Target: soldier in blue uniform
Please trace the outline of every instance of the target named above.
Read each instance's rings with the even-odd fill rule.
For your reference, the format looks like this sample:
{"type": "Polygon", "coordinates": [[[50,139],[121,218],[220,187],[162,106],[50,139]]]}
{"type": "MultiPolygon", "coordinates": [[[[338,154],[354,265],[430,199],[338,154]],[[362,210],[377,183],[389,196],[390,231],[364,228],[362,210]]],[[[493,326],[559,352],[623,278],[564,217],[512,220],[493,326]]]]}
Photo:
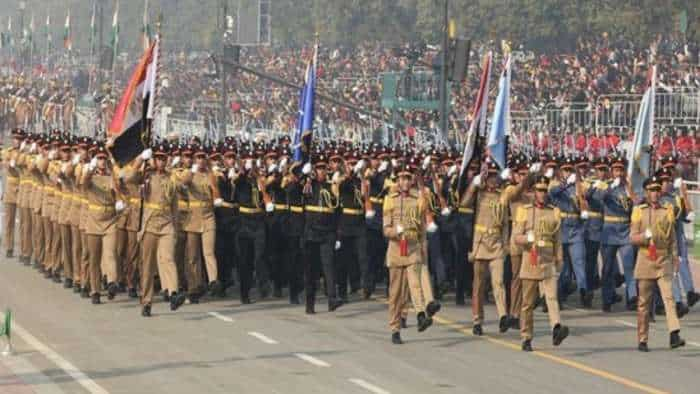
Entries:
{"type": "Polygon", "coordinates": [[[575,276],[576,284],[583,299],[591,298],[588,294],[590,290],[586,275],[584,235],[584,223],[581,217],[580,182],[574,170],[575,160],[571,157],[566,157],[560,165],[560,182],[550,186],[549,197],[550,201],[560,210],[561,222],[561,237],[564,262],[559,281],[559,296],[560,302],[566,299],[571,273],[575,276]]]}
{"type": "Polygon", "coordinates": [[[599,285],[600,279],[598,275],[598,260],[603,222],[603,213],[604,207],[601,201],[592,197],[596,189],[593,185],[597,183],[599,185],[606,185],[609,174],[609,164],[606,158],[599,158],[594,161],[593,165],[595,169],[595,176],[583,182],[583,188],[587,205],[586,210],[582,211],[582,217],[585,221],[585,226],[584,233],[586,252],[586,274],[591,290],[583,301],[584,308],[591,308],[593,292],[599,285]]]}
{"type": "Polygon", "coordinates": [[[612,175],[613,181],[608,185],[602,182],[594,182],[592,198],[602,202],[603,208],[603,224],[601,236],[601,251],[603,259],[602,284],[603,312],[610,312],[613,304],[617,301],[615,295],[615,267],[618,263],[617,257],[619,253],[623,266],[626,288],[626,298],[628,310],[636,310],[637,296],[636,282],[634,278],[635,251],[629,240],[630,222],[630,217],[633,205],[631,189],[625,176],[626,160],[620,156],[616,156],[611,159],[612,175]]]}

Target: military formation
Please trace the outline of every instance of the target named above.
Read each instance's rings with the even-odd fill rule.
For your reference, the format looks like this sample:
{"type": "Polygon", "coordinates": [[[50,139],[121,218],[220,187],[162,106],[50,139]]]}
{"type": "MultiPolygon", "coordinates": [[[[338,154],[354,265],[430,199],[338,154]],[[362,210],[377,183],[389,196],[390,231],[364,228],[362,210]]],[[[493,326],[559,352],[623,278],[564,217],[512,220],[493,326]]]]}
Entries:
{"type": "Polygon", "coordinates": [[[470,302],[475,336],[487,331],[484,306],[492,295],[499,333],[520,329],[523,351],[533,350],[533,314],[538,307],[548,314],[553,345],[560,345],[569,334],[569,327],[561,321],[560,311],[573,295],[582,308],[593,308],[594,293],[599,290],[603,313],[624,309],[638,312],[638,350],[647,351],[649,321],[665,314],[672,349],[684,345],[679,321],[700,298],[694,287],[682,225],[695,219],[673,156],[662,160],[640,190],[635,190],[627,176],[624,155],[616,153],[595,158],[537,156],[512,152],[504,169],[488,158],[477,157],[464,164],[459,153],[449,148],[417,147],[391,148],[379,145],[317,144],[306,153],[308,160],[294,161],[294,148],[287,137],[265,142],[227,138],[220,143],[203,143],[198,139],[158,141],[123,166],[111,154],[112,141],[99,141],[58,131],[32,135],[16,127],[1,155],[4,183],[3,246],[7,254],[96,305],[119,296],[141,301],[143,317],[151,316],[151,307],[161,295],[171,309],[224,296],[236,287],[242,304],[287,296],[290,304],[304,304],[306,314],[315,314],[318,300],[324,296],[330,313],[354,299],[366,300],[385,291],[388,299],[388,325],[393,343],[402,344],[400,331],[407,326],[408,310],[415,309],[418,332],[428,329],[451,291],[458,306],[470,302]]]}

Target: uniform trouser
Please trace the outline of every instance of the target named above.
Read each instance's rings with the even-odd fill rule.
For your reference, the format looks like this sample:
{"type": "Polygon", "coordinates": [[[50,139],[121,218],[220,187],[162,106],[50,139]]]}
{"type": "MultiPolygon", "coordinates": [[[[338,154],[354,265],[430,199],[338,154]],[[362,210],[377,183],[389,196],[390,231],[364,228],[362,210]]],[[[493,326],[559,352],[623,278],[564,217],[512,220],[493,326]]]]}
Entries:
{"type": "Polygon", "coordinates": [[[196,276],[199,278],[196,288],[201,288],[202,274],[202,255],[204,258],[204,264],[209,282],[213,282],[218,280],[218,275],[216,258],[215,253],[215,244],[216,234],[215,230],[207,230],[201,233],[186,232],[186,243],[185,262],[187,269],[191,272],[188,276],[188,284],[191,277],[194,281],[196,276]]]}
{"type": "Polygon", "coordinates": [[[217,229],[216,236],[216,241],[215,245],[218,275],[222,282],[229,283],[233,280],[233,270],[235,262],[235,257],[237,254],[235,246],[235,232],[231,231],[221,231],[217,229]]]}
{"type": "Polygon", "coordinates": [[[471,228],[466,227],[471,225],[471,221],[465,221],[465,223],[459,225],[455,233],[456,243],[455,275],[456,277],[456,296],[459,298],[464,298],[464,294],[472,294],[473,270],[473,265],[468,262],[468,258],[469,250],[472,244],[471,228]]]}
{"type": "Polygon", "coordinates": [[[287,267],[288,263],[284,254],[285,246],[282,234],[271,226],[266,231],[265,251],[268,271],[274,285],[275,289],[281,289],[287,285],[287,267]]]}
{"type": "Polygon", "coordinates": [[[57,222],[52,220],[51,223],[52,235],[51,233],[52,241],[52,246],[51,253],[53,261],[52,269],[54,272],[59,270],[63,266],[62,261],[62,235],[61,226],[57,222]]]}
{"type": "Polygon", "coordinates": [[[354,236],[347,236],[340,239],[341,243],[341,247],[337,254],[336,267],[337,280],[340,296],[347,294],[348,276],[351,276],[351,271],[359,269],[362,287],[369,290],[371,288],[368,278],[367,239],[365,234],[361,234],[354,236]]]}
{"type": "Polygon", "coordinates": [[[389,327],[392,333],[400,331],[401,318],[406,316],[406,310],[409,294],[417,313],[424,312],[427,305],[433,301],[433,296],[428,267],[424,264],[414,264],[409,266],[393,267],[389,268],[390,281],[388,305],[389,305],[389,327]]]}
{"type": "Polygon", "coordinates": [[[122,235],[125,239],[118,245],[122,248],[121,253],[121,262],[120,279],[123,279],[129,289],[135,289],[137,284],[137,273],[139,270],[140,264],[139,260],[141,256],[139,240],[138,239],[138,232],[129,230],[119,230],[122,235]]]}
{"type": "MultiPolygon", "coordinates": [[[[185,231],[176,231],[175,260],[177,266],[178,272],[178,278],[182,278],[182,281],[187,282],[187,274],[185,268],[186,235],[185,231]]],[[[184,283],[185,287],[189,288],[189,283],[184,283]]]]}
{"type": "Polygon", "coordinates": [[[76,286],[81,283],[81,268],[82,246],[82,238],[81,233],[78,226],[72,225],[70,226],[71,234],[71,257],[72,265],[73,281],[76,286]]]}
{"type": "Polygon", "coordinates": [[[445,276],[445,281],[451,281],[455,276],[457,261],[457,256],[456,233],[451,231],[447,232],[439,231],[440,239],[440,252],[444,266],[445,276]]]}
{"type": "Polygon", "coordinates": [[[483,308],[487,295],[486,291],[487,287],[487,277],[490,272],[491,285],[496,304],[498,314],[500,318],[507,315],[505,295],[505,291],[503,281],[503,273],[504,261],[502,257],[490,260],[476,260],[474,263],[474,277],[472,302],[473,324],[482,324],[484,315],[483,308]]]}
{"type": "Polygon", "coordinates": [[[531,340],[533,336],[533,313],[540,290],[537,288],[541,288],[547,302],[550,327],[553,328],[560,323],[560,317],[558,300],[557,295],[557,279],[555,275],[551,277],[543,280],[521,279],[523,296],[521,315],[521,338],[524,340],[531,340]]]}
{"type": "Polygon", "coordinates": [[[175,234],[173,233],[160,235],[146,232],[143,235],[141,251],[140,266],[139,270],[141,274],[140,280],[141,294],[141,305],[147,305],[152,303],[154,292],[155,275],[158,274],[160,278],[162,289],[167,291],[171,294],[175,293],[179,290],[178,275],[175,260],[175,234]]]}
{"type": "Polygon", "coordinates": [[[43,264],[47,247],[46,242],[45,244],[43,218],[39,214],[33,213],[32,216],[32,237],[33,249],[32,247],[34,261],[39,264],[43,264]]]}
{"type": "Polygon", "coordinates": [[[427,237],[428,243],[429,270],[432,273],[437,284],[441,284],[446,281],[446,269],[442,254],[441,240],[439,232],[435,232],[433,233],[428,233],[427,237]]]}
{"type": "Polygon", "coordinates": [[[102,274],[106,274],[108,283],[113,283],[117,281],[118,277],[117,267],[115,254],[116,252],[116,230],[111,230],[103,235],[87,234],[87,245],[89,257],[89,278],[91,294],[99,294],[102,274]]]}
{"type": "Polygon", "coordinates": [[[384,263],[388,244],[381,231],[373,228],[368,228],[367,234],[368,258],[368,276],[367,281],[370,286],[370,290],[374,290],[376,283],[383,278],[383,274],[386,269],[384,263]]]}
{"type": "Polygon", "coordinates": [[[239,255],[237,265],[240,284],[240,293],[241,297],[248,297],[250,289],[252,288],[254,271],[259,290],[268,284],[268,276],[267,265],[264,258],[265,248],[265,237],[264,226],[250,231],[239,230],[236,239],[236,245],[239,255]]]}
{"type": "Polygon", "coordinates": [[[80,266],[81,264],[80,273],[80,282],[83,288],[87,288],[90,283],[90,250],[88,246],[88,235],[84,232],[86,231],[81,229],[80,232],[82,251],[81,249],[80,266]]]}
{"type": "Polygon", "coordinates": [[[12,251],[14,248],[15,226],[16,217],[16,213],[17,207],[15,203],[5,203],[4,207],[3,236],[3,245],[6,251],[12,251]]]}
{"type": "Polygon", "coordinates": [[[596,287],[595,285],[598,268],[598,257],[600,249],[600,243],[601,242],[587,239],[585,241],[585,246],[586,262],[585,266],[586,280],[591,291],[596,287]]]}
{"type": "Polygon", "coordinates": [[[44,248],[43,259],[42,263],[45,269],[50,270],[53,266],[54,262],[53,249],[53,243],[55,238],[55,234],[53,234],[52,224],[51,220],[47,217],[42,216],[41,221],[43,229],[43,236],[44,248]]]}
{"type": "Polygon", "coordinates": [[[510,315],[516,319],[520,316],[523,300],[522,280],[520,278],[520,269],[522,261],[522,254],[517,254],[515,255],[511,254],[510,257],[512,276],[510,286],[510,301],[509,305],[510,315]]]}
{"type": "Polygon", "coordinates": [[[651,301],[655,286],[658,285],[665,308],[666,319],[669,332],[675,331],[680,329],[680,323],[678,319],[672,293],[672,281],[670,277],[665,276],[655,280],[643,279],[638,280],[639,291],[638,308],[637,312],[638,342],[648,342],[649,318],[649,311],[651,307],[651,301]]]}
{"type": "Polygon", "coordinates": [[[614,279],[615,273],[614,267],[618,265],[617,255],[619,252],[621,258],[624,272],[626,288],[626,293],[628,301],[637,295],[637,291],[634,276],[635,259],[633,246],[629,244],[623,245],[609,245],[603,244],[601,249],[603,260],[603,266],[601,278],[602,282],[602,291],[603,303],[610,305],[614,303],[615,287],[614,279]]]}
{"type": "Polygon", "coordinates": [[[70,224],[59,224],[60,231],[61,249],[61,259],[63,270],[64,278],[72,280],[74,275],[73,253],[72,242],[72,230],[70,224]]]}
{"type": "Polygon", "coordinates": [[[304,275],[305,279],[305,287],[307,298],[315,299],[316,289],[317,282],[322,268],[325,281],[326,289],[329,299],[335,299],[337,295],[335,281],[334,250],[335,241],[330,238],[328,240],[320,241],[306,241],[303,248],[305,255],[304,257],[305,263],[304,275]]]}
{"type": "Polygon", "coordinates": [[[303,278],[304,272],[303,253],[302,253],[300,237],[296,236],[284,237],[285,252],[284,255],[284,260],[287,264],[287,269],[289,285],[290,298],[296,298],[303,289],[304,282],[303,278]]]}
{"type": "Polygon", "coordinates": [[[115,255],[117,263],[118,275],[118,283],[125,283],[126,258],[127,230],[124,228],[117,228],[116,244],[116,248],[115,255]]]}
{"type": "Polygon", "coordinates": [[[576,283],[578,290],[588,291],[590,288],[587,282],[586,273],[585,245],[582,240],[581,242],[565,243],[562,245],[563,249],[563,267],[559,277],[558,285],[559,285],[558,293],[561,298],[565,298],[567,294],[567,289],[572,273],[575,277],[576,283]]]}
{"type": "Polygon", "coordinates": [[[687,240],[683,232],[677,228],[676,236],[678,255],[680,259],[679,270],[678,274],[673,279],[673,294],[675,302],[682,302],[682,294],[695,291],[693,279],[689,264],[687,240]]]}
{"type": "Polygon", "coordinates": [[[33,250],[32,245],[32,214],[30,208],[22,207],[24,208],[20,208],[20,250],[21,256],[26,258],[30,258],[33,250]]]}

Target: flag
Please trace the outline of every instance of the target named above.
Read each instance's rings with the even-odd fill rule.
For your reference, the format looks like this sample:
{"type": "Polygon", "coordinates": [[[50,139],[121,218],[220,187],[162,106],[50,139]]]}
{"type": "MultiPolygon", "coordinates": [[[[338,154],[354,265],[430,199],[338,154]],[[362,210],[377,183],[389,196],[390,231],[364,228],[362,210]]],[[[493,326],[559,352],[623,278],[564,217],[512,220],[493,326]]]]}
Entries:
{"type": "Polygon", "coordinates": [[[70,13],[70,9],[67,14],[65,23],[64,28],[64,38],[63,36],[64,44],[64,49],[69,50],[67,51],[72,51],[71,27],[70,13]]]}
{"type": "Polygon", "coordinates": [[[113,68],[115,62],[118,54],[119,36],[119,25],[118,21],[119,7],[119,1],[117,0],[115,7],[115,11],[113,16],[111,45],[112,51],[112,60],[111,64],[113,68]]]}
{"type": "Polygon", "coordinates": [[[11,326],[12,314],[10,309],[5,310],[4,319],[4,320],[1,326],[0,324],[0,337],[5,335],[8,339],[11,338],[11,326]]]}
{"type": "Polygon", "coordinates": [[[50,14],[47,14],[46,25],[45,24],[46,43],[47,41],[46,51],[47,59],[49,56],[51,51],[52,45],[51,25],[50,14]]]}
{"type": "Polygon", "coordinates": [[[149,0],[145,0],[144,9],[143,20],[142,33],[143,47],[146,51],[150,46],[150,29],[148,21],[149,0]]]}
{"type": "Polygon", "coordinates": [[[111,150],[113,156],[120,165],[128,163],[141,153],[151,143],[146,133],[148,124],[147,120],[153,118],[153,109],[150,103],[155,99],[157,75],[158,49],[157,39],[143,55],[132,75],[110,123],[108,130],[108,136],[114,140],[114,144],[111,150]]]}
{"type": "Polygon", "coordinates": [[[95,52],[96,40],[96,2],[97,1],[93,2],[93,7],[90,25],[89,45],[90,47],[90,57],[94,56],[95,52]]]}
{"type": "Polygon", "coordinates": [[[298,162],[304,162],[308,161],[310,157],[309,153],[312,139],[313,128],[316,81],[317,58],[318,52],[318,43],[314,47],[314,52],[307,66],[304,87],[303,87],[300,100],[298,124],[293,143],[294,150],[293,159],[298,162]]]}
{"type": "Polygon", "coordinates": [[[491,73],[492,61],[492,52],[488,52],[484,60],[478,94],[472,113],[472,121],[467,133],[460,172],[460,179],[472,159],[475,150],[477,135],[483,135],[485,131],[486,121],[486,113],[488,105],[489,82],[491,73]]]}
{"type": "Polygon", "coordinates": [[[506,140],[510,133],[510,90],[511,68],[511,57],[507,56],[506,62],[504,70],[500,77],[499,86],[499,92],[495,104],[490,131],[487,142],[487,146],[490,157],[499,167],[502,170],[506,168],[506,140]]]}
{"type": "Polygon", "coordinates": [[[654,130],[654,112],[656,76],[656,66],[654,66],[649,77],[649,85],[641,101],[633,138],[632,147],[627,153],[628,163],[627,173],[630,178],[632,189],[641,194],[644,179],[650,176],[653,170],[651,165],[653,152],[654,130]]]}

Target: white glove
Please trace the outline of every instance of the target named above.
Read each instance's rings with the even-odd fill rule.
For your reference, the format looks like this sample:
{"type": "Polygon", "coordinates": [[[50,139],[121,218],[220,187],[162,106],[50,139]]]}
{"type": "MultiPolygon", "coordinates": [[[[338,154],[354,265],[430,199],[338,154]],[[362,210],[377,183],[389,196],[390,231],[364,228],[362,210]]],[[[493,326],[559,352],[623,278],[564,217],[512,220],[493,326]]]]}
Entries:
{"type": "Polygon", "coordinates": [[[481,184],[481,174],[477,175],[473,178],[472,183],[475,186],[480,186],[481,184]]]}
{"type": "Polygon", "coordinates": [[[146,161],[152,158],[152,149],[148,148],[142,152],[140,156],[143,161],[146,161]]]}
{"type": "Polygon", "coordinates": [[[36,143],[32,143],[30,147],[30,153],[32,153],[36,152],[37,148],[37,144],[36,143]]]}
{"type": "Polygon", "coordinates": [[[448,170],[447,175],[448,177],[452,177],[457,171],[457,167],[456,165],[452,165],[448,170]]]}
{"type": "Polygon", "coordinates": [[[500,174],[500,176],[502,180],[506,180],[510,179],[511,175],[512,172],[510,168],[505,168],[500,174]]]}
{"type": "Polygon", "coordinates": [[[683,183],[683,179],[680,177],[679,177],[675,179],[673,185],[675,189],[680,189],[683,183]]]}
{"type": "Polygon", "coordinates": [[[368,219],[373,219],[375,217],[376,213],[374,210],[369,210],[365,212],[365,218],[368,219]]]}
{"type": "Polygon", "coordinates": [[[335,240],[335,249],[336,251],[340,249],[341,247],[341,241],[337,240],[336,242],[335,240]]]}
{"type": "Polygon", "coordinates": [[[426,156],[422,163],[422,166],[423,170],[427,170],[430,164],[431,160],[431,156],[426,156]]]}
{"type": "Polygon", "coordinates": [[[266,212],[270,213],[274,211],[274,204],[271,202],[270,202],[266,204],[265,207],[266,212]]]}
{"type": "Polygon", "coordinates": [[[200,167],[196,164],[193,164],[191,168],[191,172],[194,174],[196,174],[198,172],[199,168],[200,167]]]}
{"type": "Polygon", "coordinates": [[[212,171],[217,172],[221,171],[220,170],[220,167],[216,165],[215,164],[212,168],[212,171]]]}
{"type": "Polygon", "coordinates": [[[214,198],[213,204],[215,207],[219,207],[223,205],[223,199],[221,198],[216,198],[215,200],[214,198]]]}
{"type": "Polygon", "coordinates": [[[576,181],[576,174],[572,174],[568,176],[567,180],[567,184],[574,184],[576,181]]]}
{"type": "Polygon", "coordinates": [[[88,166],[89,171],[93,171],[96,168],[97,164],[97,158],[95,157],[93,157],[89,163],[88,166]]]}
{"type": "Polygon", "coordinates": [[[247,170],[251,170],[253,166],[253,162],[252,159],[247,159],[244,164],[244,169],[247,170]]]}
{"type": "Polygon", "coordinates": [[[399,225],[396,225],[396,231],[397,235],[403,234],[404,230],[403,226],[399,225]]]}
{"type": "Polygon", "coordinates": [[[257,159],[255,163],[258,168],[262,167],[262,163],[261,159],[257,159]]]}
{"type": "Polygon", "coordinates": [[[528,231],[527,236],[527,242],[530,243],[534,243],[535,239],[534,233],[532,231],[528,231]]]}
{"type": "Polygon", "coordinates": [[[82,175],[84,176],[90,171],[89,166],[90,165],[82,167],[82,175]]]}
{"type": "Polygon", "coordinates": [[[75,154],[72,160],[72,164],[74,165],[77,165],[80,161],[81,157],[80,154],[75,154]]]}
{"type": "Polygon", "coordinates": [[[26,141],[22,141],[20,145],[20,151],[24,151],[24,150],[26,146],[26,141]]]}
{"type": "Polygon", "coordinates": [[[268,174],[270,174],[274,173],[277,169],[277,165],[273,163],[273,164],[270,165],[267,170],[268,174]]]}
{"type": "Polygon", "coordinates": [[[434,222],[430,222],[426,228],[426,231],[429,233],[433,233],[437,231],[438,227],[434,222]]]}
{"type": "Polygon", "coordinates": [[[361,171],[365,163],[363,158],[362,160],[358,161],[353,168],[353,172],[356,174],[359,174],[360,170],[361,171]]]}
{"type": "Polygon", "coordinates": [[[11,159],[9,164],[11,168],[14,168],[16,164],[16,163],[14,159],[11,159]]]}
{"type": "Polygon", "coordinates": [[[396,159],[391,159],[391,164],[393,168],[394,166],[394,168],[398,166],[398,163],[396,159]]]}
{"type": "Polygon", "coordinates": [[[338,183],[340,180],[340,176],[341,176],[339,172],[337,171],[333,173],[332,179],[332,183],[338,183]]]}
{"type": "Polygon", "coordinates": [[[620,186],[621,182],[621,178],[620,177],[616,177],[618,178],[615,178],[611,185],[612,189],[613,188],[620,186]]]}
{"type": "Polygon", "coordinates": [[[686,216],[686,221],[691,222],[693,222],[695,217],[694,211],[690,211],[686,216]]]}
{"type": "Polygon", "coordinates": [[[554,172],[553,168],[548,168],[545,173],[545,177],[546,177],[550,179],[553,177],[554,173],[554,172]]]}
{"type": "Polygon", "coordinates": [[[288,161],[286,156],[280,161],[279,166],[279,168],[282,169],[286,167],[288,161]]]}
{"type": "Polygon", "coordinates": [[[172,159],[171,166],[173,166],[173,167],[178,165],[181,159],[180,156],[176,156],[172,159]]]}
{"type": "Polygon", "coordinates": [[[596,180],[593,185],[593,187],[598,189],[602,188],[604,183],[601,181],[600,180],[596,180]]]}
{"type": "Polygon", "coordinates": [[[589,211],[585,210],[584,209],[581,213],[581,217],[584,221],[585,220],[589,219],[590,216],[589,211]]]}
{"type": "Polygon", "coordinates": [[[539,162],[531,165],[529,169],[530,173],[537,173],[541,170],[542,166],[542,164],[543,163],[539,162]]]}
{"type": "Polygon", "coordinates": [[[451,209],[448,207],[446,207],[441,210],[441,215],[444,216],[449,216],[451,212],[451,209]]]}
{"type": "Polygon", "coordinates": [[[120,212],[124,210],[125,208],[125,203],[121,200],[117,200],[115,204],[115,210],[118,212],[120,212]]]}
{"type": "Polygon", "coordinates": [[[308,161],[302,168],[302,174],[307,175],[309,175],[311,172],[312,167],[310,162],[309,164],[308,161]]]}
{"type": "Polygon", "coordinates": [[[56,150],[52,150],[48,152],[48,159],[51,160],[55,159],[57,153],[56,150]]]}
{"type": "Polygon", "coordinates": [[[646,239],[651,239],[653,236],[653,234],[651,230],[650,229],[646,229],[645,233],[644,234],[646,239]]]}
{"type": "Polygon", "coordinates": [[[232,169],[229,169],[228,174],[228,178],[232,179],[233,178],[235,177],[236,173],[234,168],[230,168],[232,169]]]}
{"type": "Polygon", "coordinates": [[[386,161],[382,161],[380,164],[379,169],[378,167],[378,172],[381,172],[379,173],[386,171],[388,168],[389,163],[386,161]]]}
{"type": "Polygon", "coordinates": [[[68,163],[63,163],[61,166],[60,170],[62,174],[65,174],[68,168],[68,163]]]}

